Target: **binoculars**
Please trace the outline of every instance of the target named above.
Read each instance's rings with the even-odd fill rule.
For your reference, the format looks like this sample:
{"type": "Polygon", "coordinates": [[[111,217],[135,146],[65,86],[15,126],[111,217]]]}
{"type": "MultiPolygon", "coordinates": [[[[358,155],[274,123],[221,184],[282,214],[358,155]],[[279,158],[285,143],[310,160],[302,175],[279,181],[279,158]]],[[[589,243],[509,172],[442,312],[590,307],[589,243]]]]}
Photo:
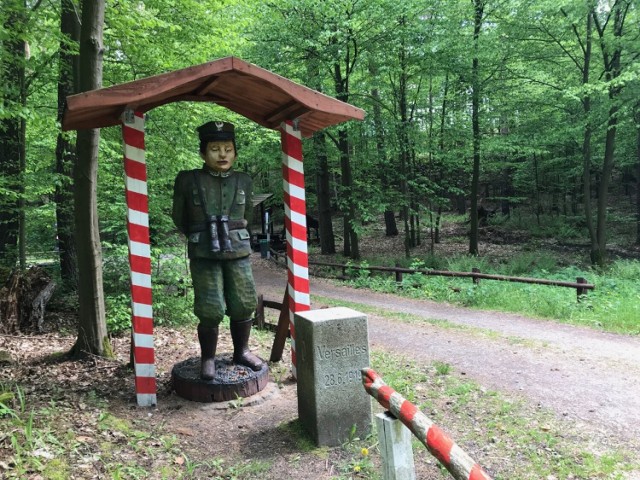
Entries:
{"type": "Polygon", "coordinates": [[[207,225],[210,235],[210,248],[211,252],[234,252],[229,235],[229,215],[214,215],[207,218],[207,225]]]}

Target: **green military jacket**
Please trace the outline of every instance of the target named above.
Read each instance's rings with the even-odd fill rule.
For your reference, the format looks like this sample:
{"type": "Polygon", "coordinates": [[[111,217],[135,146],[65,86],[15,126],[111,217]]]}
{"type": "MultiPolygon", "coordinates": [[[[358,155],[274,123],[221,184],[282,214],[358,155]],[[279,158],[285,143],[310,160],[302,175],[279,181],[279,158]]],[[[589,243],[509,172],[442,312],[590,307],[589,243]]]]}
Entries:
{"type": "Polygon", "coordinates": [[[237,224],[244,224],[241,219],[246,219],[246,225],[250,225],[253,207],[252,202],[252,181],[249,175],[232,170],[222,173],[214,171],[204,165],[201,169],[180,171],[176,178],[174,186],[172,219],[178,230],[188,237],[188,258],[205,258],[223,260],[241,258],[251,254],[250,235],[246,227],[237,224]],[[207,215],[229,215],[231,228],[230,237],[234,252],[210,252],[210,234],[207,229],[203,210],[194,175],[198,175],[207,215]]]}

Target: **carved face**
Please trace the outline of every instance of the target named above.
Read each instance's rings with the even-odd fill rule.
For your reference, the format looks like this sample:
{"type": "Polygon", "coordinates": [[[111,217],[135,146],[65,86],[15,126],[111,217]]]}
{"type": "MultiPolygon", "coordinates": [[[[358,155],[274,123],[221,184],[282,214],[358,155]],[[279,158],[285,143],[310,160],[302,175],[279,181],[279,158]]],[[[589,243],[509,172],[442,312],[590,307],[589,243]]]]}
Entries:
{"type": "Polygon", "coordinates": [[[236,157],[234,145],[232,141],[214,141],[208,143],[205,153],[201,155],[207,166],[215,171],[222,172],[227,172],[234,164],[236,157]]]}

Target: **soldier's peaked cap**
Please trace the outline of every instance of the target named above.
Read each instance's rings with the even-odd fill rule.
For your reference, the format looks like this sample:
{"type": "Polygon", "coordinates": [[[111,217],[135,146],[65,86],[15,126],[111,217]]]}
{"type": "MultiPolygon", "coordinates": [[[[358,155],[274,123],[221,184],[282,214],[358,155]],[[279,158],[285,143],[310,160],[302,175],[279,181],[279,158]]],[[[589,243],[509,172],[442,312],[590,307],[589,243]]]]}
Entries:
{"type": "Polygon", "coordinates": [[[228,122],[214,121],[210,121],[197,128],[199,138],[201,142],[224,141],[235,141],[234,125],[228,122]]]}

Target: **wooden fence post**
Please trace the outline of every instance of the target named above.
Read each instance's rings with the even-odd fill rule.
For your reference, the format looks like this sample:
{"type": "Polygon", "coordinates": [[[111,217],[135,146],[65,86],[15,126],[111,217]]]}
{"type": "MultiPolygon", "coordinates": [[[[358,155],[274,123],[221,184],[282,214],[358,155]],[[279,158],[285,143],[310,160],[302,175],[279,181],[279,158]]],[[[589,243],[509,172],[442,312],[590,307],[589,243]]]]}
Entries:
{"type": "MultiPolygon", "coordinates": [[[[587,294],[587,288],[578,287],[576,288],[577,294],[577,301],[580,302],[582,296],[587,294]]],[[[586,279],[582,277],[576,277],[576,282],[580,284],[584,284],[588,283],[586,279]]]]}
{"type": "MultiPolygon", "coordinates": [[[[397,270],[395,271],[395,275],[396,283],[401,284],[403,280],[403,274],[401,271],[397,270]]],[[[396,262],[395,265],[396,269],[398,268],[400,268],[400,266],[399,262],[396,262]]]]}
{"type": "MultiPolygon", "coordinates": [[[[475,285],[479,285],[480,279],[475,276],[472,277],[473,282],[475,285]]],[[[475,267],[472,268],[472,273],[481,273],[480,269],[475,267]]]]}
{"type": "Polygon", "coordinates": [[[265,322],[264,301],[264,297],[261,293],[258,297],[258,300],[255,319],[256,319],[256,328],[261,329],[265,329],[265,322]]]}

